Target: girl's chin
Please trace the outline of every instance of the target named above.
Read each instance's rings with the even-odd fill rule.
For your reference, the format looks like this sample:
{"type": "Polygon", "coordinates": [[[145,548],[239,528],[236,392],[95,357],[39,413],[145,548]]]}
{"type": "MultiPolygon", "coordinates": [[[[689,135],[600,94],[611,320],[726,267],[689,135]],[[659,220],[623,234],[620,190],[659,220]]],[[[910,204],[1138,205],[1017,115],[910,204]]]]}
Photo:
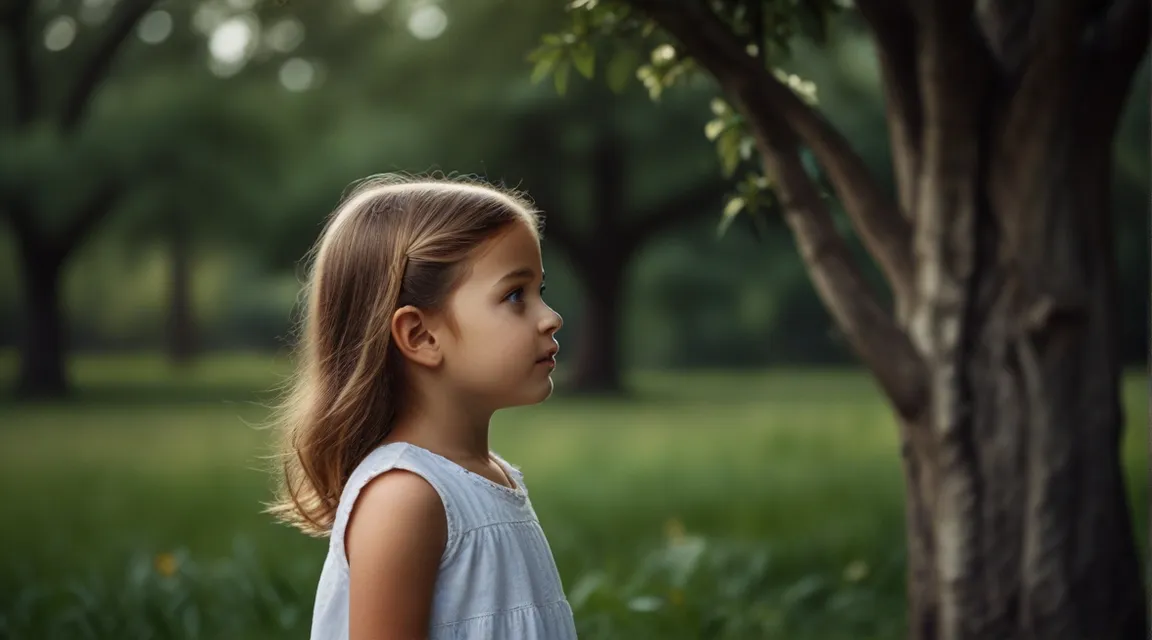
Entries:
{"type": "Polygon", "coordinates": [[[546,400],[552,395],[554,388],[554,383],[550,376],[536,377],[536,379],[526,386],[524,395],[520,402],[516,402],[516,406],[524,406],[538,404],[546,400]]]}

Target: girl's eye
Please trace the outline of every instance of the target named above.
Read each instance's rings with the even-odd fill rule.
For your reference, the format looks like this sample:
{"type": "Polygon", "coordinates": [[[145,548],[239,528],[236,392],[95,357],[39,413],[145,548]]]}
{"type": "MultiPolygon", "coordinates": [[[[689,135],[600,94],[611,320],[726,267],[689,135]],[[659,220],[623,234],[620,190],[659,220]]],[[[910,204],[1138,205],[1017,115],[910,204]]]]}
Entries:
{"type": "Polygon", "coordinates": [[[524,291],[522,287],[514,290],[508,294],[505,298],[505,300],[516,303],[522,302],[522,298],[524,291]]]}

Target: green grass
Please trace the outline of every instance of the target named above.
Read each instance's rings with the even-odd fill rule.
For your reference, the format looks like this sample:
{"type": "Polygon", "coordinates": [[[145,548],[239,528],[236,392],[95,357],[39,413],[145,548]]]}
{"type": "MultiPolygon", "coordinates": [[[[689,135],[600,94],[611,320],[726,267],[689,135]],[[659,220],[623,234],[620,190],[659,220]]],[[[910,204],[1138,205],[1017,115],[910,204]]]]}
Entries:
{"type": "MultiPolygon", "coordinates": [[[[543,405],[501,413],[493,430],[493,447],[522,467],[573,603],[582,638],[769,638],[845,640],[901,637],[903,621],[903,491],[892,419],[866,376],[842,371],[784,371],[771,373],[649,374],[634,378],[639,397],[629,402],[556,398],[543,405]]],[[[274,361],[242,355],[209,359],[179,376],[157,361],[137,357],[81,359],[74,367],[83,392],[71,403],[0,406],[0,497],[5,521],[0,536],[0,638],[306,638],[314,586],[326,544],[272,523],[259,511],[271,485],[263,469],[269,433],[256,427],[266,416],[262,395],[283,372],[274,361]]],[[[1145,377],[1132,376],[1125,387],[1129,424],[1125,459],[1141,540],[1147,539],[1147,389],[1145,377]]]]}

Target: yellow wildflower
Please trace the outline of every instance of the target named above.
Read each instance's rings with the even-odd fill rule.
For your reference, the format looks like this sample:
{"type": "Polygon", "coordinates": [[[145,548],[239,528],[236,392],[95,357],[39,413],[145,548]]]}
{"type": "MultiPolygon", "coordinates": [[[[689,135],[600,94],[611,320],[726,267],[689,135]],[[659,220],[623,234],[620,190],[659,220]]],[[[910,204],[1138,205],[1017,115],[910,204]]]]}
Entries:
{"type": "Polygon", "coordinates": [[[170,553],[161,553],[156,556],[154,563],[155,568],[158,573],[165,577],[170,577],[175,574],[178,568],[178,562],[174,555],[170,553]]]}

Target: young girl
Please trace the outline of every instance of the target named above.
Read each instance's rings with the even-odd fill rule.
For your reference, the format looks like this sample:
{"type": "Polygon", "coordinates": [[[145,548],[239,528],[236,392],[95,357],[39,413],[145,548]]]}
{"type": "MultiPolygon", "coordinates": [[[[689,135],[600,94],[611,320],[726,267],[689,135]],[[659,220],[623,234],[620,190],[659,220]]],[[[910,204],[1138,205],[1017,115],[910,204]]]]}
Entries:
{"type": "Polygon", "coordinates": [[[489,449],[489,419],[500,408],[538,403],[550,396],[561,318],[545,302],[538,218],[528,203],[514,194],[474,183],[388,179],[366,180],[346,198],[330,218],[315,249],[308,283],[301,366],[282,416],[286,434],[281,492],[271,512],[308,533],[331,538],[314,605],[311,640],[465,639],[562,640],[576,637],[573,619],[551,551],[533,510],[522,474],[489,449]]]}

